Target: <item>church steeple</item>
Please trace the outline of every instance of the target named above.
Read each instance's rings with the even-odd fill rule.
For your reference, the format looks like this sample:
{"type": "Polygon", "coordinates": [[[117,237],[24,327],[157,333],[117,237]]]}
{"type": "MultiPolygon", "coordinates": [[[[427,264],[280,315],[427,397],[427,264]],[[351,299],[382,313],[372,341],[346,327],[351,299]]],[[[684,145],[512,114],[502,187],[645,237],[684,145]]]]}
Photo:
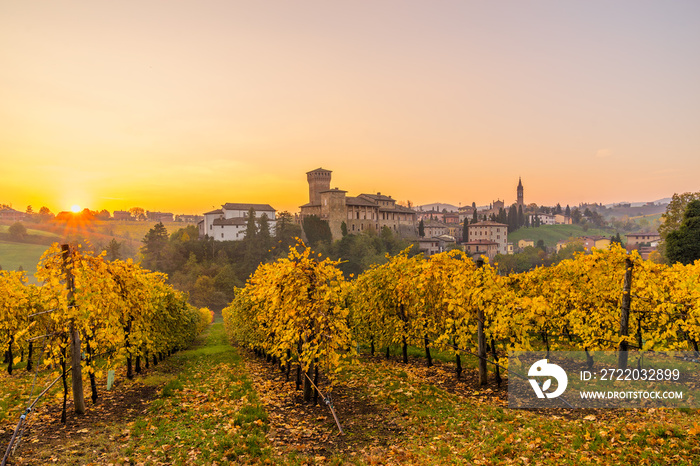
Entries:
{"type": "Polygon", "coordinates": [[[523,206],[524,208],[524,198],[523,187],[521,177],[519,177],[519,182],[517,188],[517,202],[518,206],[523,206]]]}

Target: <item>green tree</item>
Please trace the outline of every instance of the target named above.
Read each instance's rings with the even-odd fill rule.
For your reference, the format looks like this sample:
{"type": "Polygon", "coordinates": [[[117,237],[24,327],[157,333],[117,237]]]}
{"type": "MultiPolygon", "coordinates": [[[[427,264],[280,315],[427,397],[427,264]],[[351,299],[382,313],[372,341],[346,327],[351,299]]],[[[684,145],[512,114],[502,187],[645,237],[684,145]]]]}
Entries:
{"type": "Polygon", "coordinates": [[[192,304],[198,307],[207,307],[215,309],[222,309],[228,302],[226,295],[217,289],[215,279],[206,275],[204,275],[197,278],[194,286],[190,294],[190,300],[192,304]]]}
{"type": "Polygon", "coordinates": [[[517,227],[519,228],[525,225],[525,217],[522,205],[518,205],[517,223],[517,227]]]}
{"type": "Polygon", "coordinates": [[[262,258],[261,260],[269,256],[268,252],[272,246],[272,241],[270,232],[269,223],[268,217],[266,213],[263,213],[258,221],[258,232],[256,237],[256,241],[258,244],[258,248],[261,254],[262,258]]]}
{"type": "Polygon", "coordinates": [[[129,211],[133,219],[138,221],[146,219],[145,212],[144,208],[138,207],[133,207],[129,209],[129,211]]]}
{"type": "Polygon", "coordinates": [[[674,263],[679,262],[683,264],[691,264],[700,258],[700,200],[692,200],[687,205],[681,225],[678,229],[668,233],[666,239],[666,257],[670,263],[674,263]]]}
{"type": "Polygon", "coordinates": [[[307,238],[309,245],[313,247],[322,242],[331,243],[332,239],[331,231],[328,222],[321,219],[315,215],[305,216],[302,222],[303,230],[307,238]]]}
{"type": "Polygon", "coordinates": [[[507,217],[508,231],[512,232],[518,229],[518,213],[515,204],[512,204],[509,209],[507,217]]]}
{"type": "Polygon", "coordinates": [[[476,207],[473,212],[471,223],[472,224],[474,224],[478,222],[478,213],[476,209],[476,207]]]}
{"type": "Polygon", "coordinates": [[[700,199],[700,192],[687,192],[682,194],[674,194],[671,201],[668,205],[664,214],[661,215],[662,223],[659,227],[658,232],[663,240],[672,231],[676,230],[681,226],[688,204],[692,201],[700,199]]]}
{"type": "Polygon", "coordinates": [[[251,207],[248,212],[247,216],[246,233],[242,242],[244,250],[244,258],[245,268],[248,273],[251,273],[255,270],[262,259],[262,249],[257,237],[258,231],[256,219],[255,210],[251,207]]]}
{"type": "Polygon", "coordinates": [[[105,221],[110,219],[111,217],[110,212],[105,209],[104,209],[99,212],[99,213],[95,215],[95,218],[105,221]]]}
{"type": "Polygon", "coordinates": [[[275,256],[279,256],[282,255],[286,257],[289,247],[296,244],[296,238],[301,236],[301,227],[294,220],[293,216],[288,211],[284,211],[277,214],[276,219],[275,234],[274,238],[276,242],[275,251],[275,256]]]}
{"type": "Polygon", "coordinates": [[[623,245],[621,237],[619,232],[617,232],[616,235],[614,235],[612,236],[610,241],[611,245],[616,243],[620,245],[623,245]]]}
{"type": "Polygon", "coordinates": [[[668,257],[665,252],[666,246],[666,240],[669,233],[680,228],[687,206],[691,201],[700,199],[700,192],[687,192],[682,194],[674,193],[671,201],[668,205],[664,214],[661,215],[661,223],[658,230],[661,240],[659,250],[663,257],[668,257]]]}
{"type": "Polygon", "coordinates": [[[18,241],[22,241],[27,234],[26,228],[21,222],[16,222],[9,227],[9,234],[12,239],[18,241]]]}
{"type": "Polygon", "coordinates": [[[463,242],[467,242],[468,240],[468,229],[469,223],[467,219],[465,218],[463,223],[462,236],[462,240],[463,242]]]}
{"type": "Polygon", "coordinates": [[[115,238],[112,238],[106,249],[106,259],[109,261],[114,261],[122,258],[120,250],[121,248],[121,243],[117,242],[115,238]]]}
{"type": "Polygon", "coordinates": [[[577,208],[575,208],[571,211],[571,215],[572,222],[573,224],[577,224],[581,223],[582,215],[581,211],[577,208]]]}
{"type": "Polygon", "coordinates": [[[500,222],[498,223],[508,224],[508,212],[504,209],[506,208],[500,208],[499,211],[496,221],[500,222]]]}
{"type": "Polygon", "coordinates": [[[421,219],[418,226],[418,233],[421,238],[425,237],[425,228],[423,219],[421,219]]]}
{"type": "Polygon", "coordinates": [[[254,241],[257,234],[256,218],[256,214],[254,208],[250,206],[247,216],[246,232],[245,239],[249,242],[254,241]]]}
{"type": "Polygon", "coordinates": [[[165,271],[165,250],[168,243],[168,232],[161,221],[148,231],[142,241],[143,245],[140,249],[143,259],[143,267],[150,270],[165,271]]]}
{"type": "Polygon", "coordinates": [[[346,236],[347,236],[348,232],[347,225],[345,221],[344,220],[341,224],[341,233],[343,237],[346,236]]]}
{"type": "Polygon", "coordinates": [[[38,220],[42,221],[46,221],[50,219],[52,217],[52,213],[51,212],[47,207],[43,206],[42,206],[39,211],[38,220]]]}

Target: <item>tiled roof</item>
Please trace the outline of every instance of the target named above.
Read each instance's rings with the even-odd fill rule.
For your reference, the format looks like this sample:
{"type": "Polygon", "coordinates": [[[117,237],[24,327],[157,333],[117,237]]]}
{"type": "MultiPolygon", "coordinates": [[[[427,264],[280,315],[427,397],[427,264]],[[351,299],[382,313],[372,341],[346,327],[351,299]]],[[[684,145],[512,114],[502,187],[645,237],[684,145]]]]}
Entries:
{"type": "Polygon", "coordinates": [[[345,193],[348,191],[341,190],[337,188],[333,188],[328,190],[320,191],[320,193],[331,192],[338,192],[345,193]]]}
{"type": "Polygon", "coordinates": [[[370,198],[374,200],[392,201],[396,201],[389,196],[383,195],[381,193],[373,194],[369,194],[364,193],[359,195],[362,196],[370,198]]]}
{"type": "Polygon", "coordinates": [[[500,223],[492,221],[483,221],[472,224],[470,224],[469,227],[478,226],[500,226],[507,227],[507,225],[505,224],[500,223]]]}
{"type": "Polygon", "coordinates": [[[320,167],[316,169],[308,172],[306,173],[307,175],[311,173],[320,172],[332,172],[331,170],[327,170],[320,167]]]}
{"type": "Polygon", "coordinates": [[[408,214],[417,214],[417,212],[412,209],[399,205],[395,205],[392,207],[379,207],[379,211],[382,212],[407,213],[408,214]]]}
{"type": "Polygon", "coordinates": [[[377,207],[377,204],[370,201],[366,199],[359,197],[346,197],[346,205],[364,206],[373,207],[377,207]]]}
{"type": "Polygon", "coordinates": [[[222,209],[218,209],[208,212],[207,212],[203,215],[214,214],[223,214],[223,213],[222,209]]]}
{"type": "Polygon", "coordinates": [[[213,221],[213,225],[219,225],[217,226],[226,225],[234,225],[238,226],[247,224],[247,218],[237,217],[236,218],[222,219],[214,219],[213,221]]]}
{"type": "Polygon", "coordinates": [[[226,203],[221,207],[225,210],[243,210],[247,211],[252,207],[256,212],[263,211],[268,211],[275,212],[275,209],[268,204],[257,204],[235,203],[226,203]]]}

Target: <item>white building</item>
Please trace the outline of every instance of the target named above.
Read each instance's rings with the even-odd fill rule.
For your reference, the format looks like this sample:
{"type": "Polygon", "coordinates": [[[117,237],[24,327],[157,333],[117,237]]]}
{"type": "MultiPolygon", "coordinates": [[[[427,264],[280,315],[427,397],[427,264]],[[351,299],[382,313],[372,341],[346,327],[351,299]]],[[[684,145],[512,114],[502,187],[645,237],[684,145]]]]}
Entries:
{"type": "Polygon", "coordinates": [[[267,215],[270,230],[270,234],[274,234],[275,224],[276,224],[275,209],[268,204],[256,204],[226,203],[219,209],[204,214],[204,219],[198,223],[200,236],[207,235],[217,241],[233,241],[242,240],[245,236],[246,232],[249,208],[253,208],[255,212],[256,221],[264,214],[267,215]]]}
{"type": "Polygon", "coordinates": [[[534,225],[535,217],[539,217],[540,225],[554,225],[557,223],[556,220],[555,215],[541,213],[539,214],[533,214],[529,215],[530,225],[534,225]]]}

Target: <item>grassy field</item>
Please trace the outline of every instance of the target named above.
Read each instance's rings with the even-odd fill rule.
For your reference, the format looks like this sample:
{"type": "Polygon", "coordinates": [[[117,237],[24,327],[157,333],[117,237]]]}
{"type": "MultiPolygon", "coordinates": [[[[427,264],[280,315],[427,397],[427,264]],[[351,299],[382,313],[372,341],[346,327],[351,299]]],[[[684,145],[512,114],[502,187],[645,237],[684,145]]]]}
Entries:
{"type": "MultiPolygon", "coordinates": [[[[187,350],[176,354],[130,382],[119,373],[115,390],[102,393],[97,405],[88,404],[88,413],[81,418],[71,414],[65,427],[59,423],[58,397],[52,396],[30,416],[30,423],[11,465],[60,464],[332,464],[441,465],[445,464],[484,465],[591,465],[595,464],[692,465],[700,456],[700,414],[695,410],[513,410],[508,408],[506,392],[492,383],[486,388],[475,388],[475,372],[469,369],[460,381],[455,380],[452,364],[437,362],[433,368],[426,368],[423,359],[413,358],[406,365],[393,358],[362,356],[358,363],[342,371],[332,401],[345,433],[341,435],[327,406],[319,399],[318,405],[303,403],[294,383],[272,364],[227,344],[221,322],[216,322],[187,350]]],[[[6,445],[24,404],[31,376],[18,369],[12,377],[0,373],[0,444],[6,445]]],[[[321,378],[321,390],[328,394],[328,382],[321,378]]]]}
{"type": "MultiPolygon", "coordinates": [[[[100,249],[105,247],[113,239],[122,244],[121,253],[127,258],[138,260],[138,252],[142,244],[142,240],[147,233],[156,224],[152,222],[102,221],[93,221],[86,224],[67,225],[63,223],[24,223],[28,234],[40,238],[45,238],[46,241],[35,241],[49,243],[53,240],[60,242],[82,240],[86,240],[94,247],[100,249]]],[[[10,241],[6,238],[0,240],[0,266],[7,270],[15,270],[21,265],[26,270],[34,271],[39,258],[48,246],[10,241]]],[[[166,228],[169,234],[187,225],[182,223],[166,223],[166,228]]],[[[0,233],[7,233],[11,223],[0,224],[0,233]]]]}
{"type": "Polygon", "coordinates": [[[508,241],[513,243],[517,248],[517,242],[522,239],[533,240],[536,244],[541,238],[544,242],[545,246],[554,248],[559,240],[565,240],[571,237],[590,236],[597,235],[609,237],[613,236],[615,232],[609,229],[590,228],[586,231],[579,225],[544,225],[537,228],[522,228],[508,235],[508,241]]]}
{"type": "MultiPolygon", "coordinates": [[[[55,233],[47,231],[40,229],[36,229],[32,228],[33,224],[24,224],[27,230],[27,234],[48,237],[52,237],[59,238],[60,236],[55,233]]],[[[10,225],[0,225],[0,233],[9,233],[9,229],[10,225]]]]}
{"type": "Polygon", "coordinates": [[[5,270],[18,270],[20,266],[31,275],[36,271],[36,266],[42,254],[47,248],[47,246],[30,244],[0,241],[0,266],[5,270]]]}

